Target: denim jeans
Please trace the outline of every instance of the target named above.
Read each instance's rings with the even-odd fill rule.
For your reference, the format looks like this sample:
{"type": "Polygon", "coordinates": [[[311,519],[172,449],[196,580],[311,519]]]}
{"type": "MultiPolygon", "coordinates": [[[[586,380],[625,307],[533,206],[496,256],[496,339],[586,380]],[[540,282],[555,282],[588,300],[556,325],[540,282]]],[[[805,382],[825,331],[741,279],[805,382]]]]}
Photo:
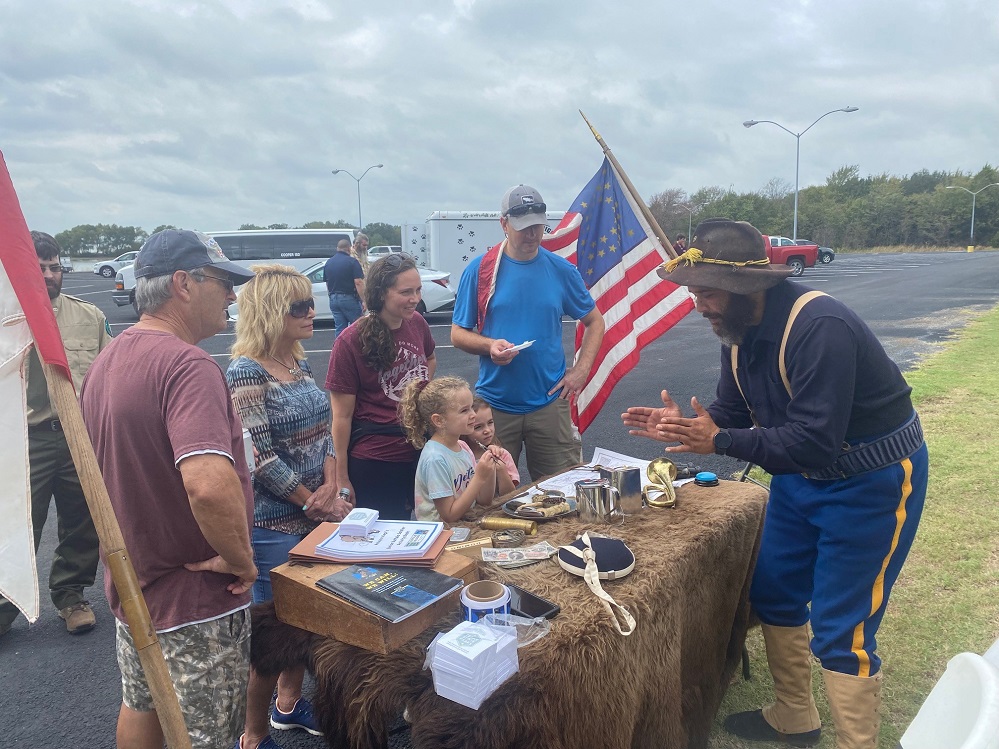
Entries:
{"type": "Polygon", "coordinates": [[[258,576],[252,587],[252,597],[254,603],[261,603],[273,599],[270,576],[270,570],[288,561],[288,552],[303,539],[303,535],[290,534],[254,526],[252,530],[252,542],[254,561],[258,570],[258,576]]]}
{"type": "Polygon", "coordinates": [[[334,321],[335,328],[334,333],[334,340],[352,323],[361,317],[362,311],[360,300],[353,294],[333,293],[329,295],[330,308],[334,321]]]}

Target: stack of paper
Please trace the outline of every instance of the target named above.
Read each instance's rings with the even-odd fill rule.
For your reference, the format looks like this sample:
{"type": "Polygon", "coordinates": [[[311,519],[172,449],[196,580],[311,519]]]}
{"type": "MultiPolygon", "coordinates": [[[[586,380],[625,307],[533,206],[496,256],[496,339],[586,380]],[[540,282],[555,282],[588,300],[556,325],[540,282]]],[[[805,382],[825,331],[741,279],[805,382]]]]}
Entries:
{"type": "Polygon", "coordinates": [[[428,661],[432,670],[436,694],[470,708],[477,709],[502,683],[519,670],[516,635],[503,633],[486,625],[464,621],[448,632],[440,634],[431,645],[428,661]]]}
{"type": "Polygon", "coordinates": [[[378,520],[379,514],[377,510],[359,507],[355,507],[343,519],[339,525],[339,530],[342,535],[349,536],[367,536],[372,529],[375,522],[378,520]]]}

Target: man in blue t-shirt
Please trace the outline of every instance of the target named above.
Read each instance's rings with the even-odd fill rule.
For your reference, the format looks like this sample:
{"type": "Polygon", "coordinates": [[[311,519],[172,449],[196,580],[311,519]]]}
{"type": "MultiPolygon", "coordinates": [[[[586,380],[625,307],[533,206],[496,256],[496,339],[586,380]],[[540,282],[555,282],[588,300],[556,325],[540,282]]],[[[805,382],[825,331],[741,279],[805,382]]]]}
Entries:
{"type": "Polygon", "coordinates": [[[323,277],[329,294],[330,308],[334,321],[334,342],[346,327],[362,316],[362,301],[364,297],[364,273],[360,264],[351,254],[351,244],[347,239],[341,239],[338,243],[337,252],[325,263],[323,277]]]}
{"type": "Polygon", "coordinates": [[[481,357],[476,391],[492,408],[498,440],[518,462],[522,447],[526,447],[528,470],[533,480],[561,471],[581,461],[581,441],[571,421],[569,399],[576,397],[586,382],[604,334],[604,321],[574,264],[540,247],[546,222],[546,205],[537,190],[522,184],[508,190],[501,201],[501,223],[507,239],[467,265],[459,283],[450,338],[455,347],[481,357]],[[567,367],[562,338],[562,315],[581,321],[585,328],[576,364],[567,367]],[[531,341],[529,346],[515,351],[514,346],[531,341]]]}

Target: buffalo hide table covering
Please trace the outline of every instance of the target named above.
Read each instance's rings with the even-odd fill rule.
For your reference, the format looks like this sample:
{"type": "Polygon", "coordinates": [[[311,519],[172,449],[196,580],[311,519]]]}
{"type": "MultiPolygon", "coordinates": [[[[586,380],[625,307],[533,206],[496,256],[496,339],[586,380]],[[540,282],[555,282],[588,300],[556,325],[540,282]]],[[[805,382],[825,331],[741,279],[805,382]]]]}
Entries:
{"type": "Polygon", "coordinates": [[[254,607],[252,659],[256,669],[268,674],[305,660],[318,682],[314,710],[330,746],[379,747],[387,744],[387,727],[408,707],[413,747],[562,747],[572,749],[603,747],[704,747],[719,703],[738,663],[749,618],[747,597],[767,493],[753,484],[724,481],[717,487],[686,485],[679,490],[676,509],[649,509],[617,526],[583,524],[575,516],[542,524],[527,544],[544,539],[555,545],[569,543],[585,529],[623,538],[637,556],[636,570],[624,579],[604,582],[604,589],[636,616],[638,628],[627,638],[616,633],[609,616],[581,579],[563,571],[553,560],[509,571],[482,563],[482,577],[515,583],[560,605],[561,611],[547,636],[520,650],[520,672],[506,682],[476,712],[435,695],[430,670],[422,670],[427,645],[437,631],[448,629],[458,621],[458,613],[396,651],[383,656],[285,625],[276,619],[272,603],[254,607]]]}

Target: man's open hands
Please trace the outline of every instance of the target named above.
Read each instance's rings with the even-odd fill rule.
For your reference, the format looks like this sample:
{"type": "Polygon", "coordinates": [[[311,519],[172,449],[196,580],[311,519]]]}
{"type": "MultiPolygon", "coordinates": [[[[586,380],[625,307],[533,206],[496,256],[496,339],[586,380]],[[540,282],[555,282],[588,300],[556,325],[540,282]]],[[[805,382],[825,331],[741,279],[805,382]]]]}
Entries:
{"type": "Polygon", "coordinates": [[[622,414],[622,421],[632,435],[641,436],[661,442],[681,444],[664,448],[666,452],[688,452],[702,454],[714,453],[714,436],[719,430],[709,413],[700,405],[696,398],[691,398],[691,405],[696,415],[692,418],[684,417],[680,408],[671,398],[666,390],[662,390],[661,395],[663,408],[639,407],[632,407],[622,414]]]}

